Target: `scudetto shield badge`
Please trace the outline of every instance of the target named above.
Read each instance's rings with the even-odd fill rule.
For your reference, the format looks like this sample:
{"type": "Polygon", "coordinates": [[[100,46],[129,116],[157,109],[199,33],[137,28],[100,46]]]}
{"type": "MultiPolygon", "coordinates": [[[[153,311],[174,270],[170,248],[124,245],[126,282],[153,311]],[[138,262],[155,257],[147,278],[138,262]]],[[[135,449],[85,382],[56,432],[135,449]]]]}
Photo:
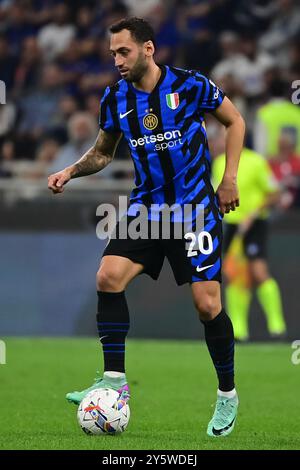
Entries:
{"type": "Polygon", "coordinates": [[[171,109],[173,110],[177,108],[179,105],[179,95],[176,91],[176,93],[167,94],[166,97],[167,106],[171,109]]]}

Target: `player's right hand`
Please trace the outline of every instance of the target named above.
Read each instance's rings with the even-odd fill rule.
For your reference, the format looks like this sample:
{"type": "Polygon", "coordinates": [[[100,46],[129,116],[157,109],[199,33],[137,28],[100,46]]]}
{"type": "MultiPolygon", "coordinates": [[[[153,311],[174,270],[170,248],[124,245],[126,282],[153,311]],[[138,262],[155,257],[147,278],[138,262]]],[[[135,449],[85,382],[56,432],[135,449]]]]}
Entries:
{"type": "Polygon", "coordinates": [[[48,187],[54,194],[61,193],[64,191],[64,185],[71,179],[71,175],[69,169],[65,169],[57,173],[53,174],[48,177],[48,187]]]}

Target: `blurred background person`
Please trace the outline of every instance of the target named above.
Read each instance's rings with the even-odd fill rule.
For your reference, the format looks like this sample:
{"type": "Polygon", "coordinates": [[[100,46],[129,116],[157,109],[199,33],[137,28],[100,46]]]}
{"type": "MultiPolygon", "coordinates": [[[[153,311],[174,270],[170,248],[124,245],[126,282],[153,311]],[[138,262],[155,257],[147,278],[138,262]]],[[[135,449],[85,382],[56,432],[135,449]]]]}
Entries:
{"type": "Polygon", "coordinates": [[[64,93],[61,73],[59,68],[55,63],[49,64],[43,66],[39,80],[39,86],[23,96],[20,102],[20,119],[18,127],[18,138],[23,141],[24,147],[24,152],[28,158],[34,158],[38,139],[40,138],[54,126],[59,114],[59,103],[64,93]],[[26,144],[28,147],[26,151],[26,144]]]}
{"type": "Polygon", "coordinates": [[[14,77],[14,83],[13,96],[16,100],[20,100],[28,93],[32,92],[35,88],[40,86],[39,81],[39,77],[42,67],[42,54],[35,36],[29,36],[22,41],[21,52],[16,67],[14,77]]]}
{"type": "Polygon", "coordinates": [[[70,166],[74,161],[74,155],[80,154],[84,154],[87,150],[93,146],[97,133],[97,122],[91,115],[85,112],[77,112],[69,119],[68,126],[68,136],[69,140],[60,150],[57,154],[55,159],[48,169],[49,173],[56,173],[60,168],[70,166]]]}
{"type": "Polygon", "coordinates": [[[299,33],[300,17],[300,8],[298,0],[277,0],[274,4],[275,10],[268,28],[263,33],[259,39],[258,44],[261,49],[267,51],[273,55],[276,61],[276,64],[281,68],[285,68],[289,66],[289,56],[288,51],[291,40],[299,33]]]}
{"type": "Polygon", "coordinates": [[[278,144],[281,133],[286,129],[293,134],[296,147],[296,151],[299,156],[300,152],[300,109],[291,102],[286,96],[287,92],[290,91],[287,87],[285,82],[277,76],[270,84],[270,99],[261,107],[257,111],[253,135],[253,146],[256,151],[268,158],[278,154],[279,150],[278,144]]]}
{"type": "Polygon", "coordinates": [[[70,12],[68,6],[63,3],[59,3],[53,8],[52,17],[53,21],[49,24],[47,24],[40,29],[38,36],[38,44],[42,51],[44,57],[49,61],[51,61],[58,58],[60,54],[64,52],[75,35],[76,30],[74,25],[70,22],[70,12]]]}
{"type": "Polygon", "coordinates": [[[300,207],[300,154],[297,155],[295,134],[293,130],[286,129],[281,132],[278,143],[278,153],[270,158],[269,162],[274,176],[281,188],[282,194],[280,200],[280,206],[285,209],[295,206],[300,207]]]}
{"type": "MultiPolygon", "coordinates": [[[[277,204],[279,197],[279,189],[273,178],[271,170],[264,157],[249,149],[244,148],[241,154],[237,183],[239,188],[240,198],[240,205],[238,209],[224,216],[224,253],[228,252],[233,239],[238,236],[240,244],[235,244],[233,256],[240,257],[239,263],[242,263],[242,270],[234,272],[234,267],[227,265],[229,279],[225,291],[228,311],[233,323],[235,337],[239,340],[244,341],[249,339],[248,316],[252,286],[256,291],[257,297],[266,317],[268,331],[272,338],[283,338],[286,332],[286,327],[283,312],[280,289],[276,281],[270,273],[267,258],[268,232],[268,221],[270,214],[270,209],[277,204]],[[247,266],[244,262],[240,247],[248,261],[247,266]]],[[[225,166],[225,153],[214,158],[212,172],[215,188],[220,183],[225,166]]],[[[220,128],[220,135],[224,132],[220,128]]]]}

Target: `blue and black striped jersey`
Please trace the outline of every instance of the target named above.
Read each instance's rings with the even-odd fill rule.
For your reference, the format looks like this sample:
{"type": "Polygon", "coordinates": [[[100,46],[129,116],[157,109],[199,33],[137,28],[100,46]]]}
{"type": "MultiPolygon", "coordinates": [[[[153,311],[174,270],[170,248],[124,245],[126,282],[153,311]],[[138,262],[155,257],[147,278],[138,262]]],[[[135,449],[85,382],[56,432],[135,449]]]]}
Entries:
{"type": "Polygon", "coordinates": [[[135,186],[130,197],[130,203],[144,204],[148,207],[152,204],[204,204],[206,220],[220,217],[214,192],[210,182],[210,157],[204,120],[204,113],[215,110],[223,101],[224,93],[210,80],[198,72],[180,69],[163,65],[161,76],[153,91],[149,93],[136,89],[132,84],[123,79],[112,86],[107,88],[101,102],[100,127],[107,132],[122,132],[129,146],[135,169],[135,186]]]}

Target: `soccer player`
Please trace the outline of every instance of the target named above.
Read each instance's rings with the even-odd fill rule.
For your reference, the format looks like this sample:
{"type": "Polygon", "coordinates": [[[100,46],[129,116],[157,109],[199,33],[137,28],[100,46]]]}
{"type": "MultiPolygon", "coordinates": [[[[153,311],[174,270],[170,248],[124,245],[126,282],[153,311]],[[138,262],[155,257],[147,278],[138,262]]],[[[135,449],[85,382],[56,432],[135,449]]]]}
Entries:
{"type": "MultiPolygon", "coordinates": [[[[277,203],[279,198],[278,186],[273,177],[271,169],[267,161],[259,154],[247,148],[243,148],[241,154],[238,177],[238,184],[242,202],[239,210],[225,215],[226,228],[224,232],[223,249],[226,253],[236,235],[242,238],[243,251],[248,261],[250,282],[255,287],[258,300],[266,316],[267,322],[267,328],[272,338],[277,339],[283,338],[286,332],[286,327],[283,313],[280,289],[275,279],[271,276],[267,260],[267,244],[269,209],[277,203]]],[[[226,288],[226,301],[229,315],[233,323],[235,338],[241,341],[247,341],[249,336],[248,327],[248,311],[251,298],[251,287],[237,278],[236,282],[229,282],[226,288]]],[[[221,154],[213,160],[212,171],[213,180],[216,186],[221,181],[225,166],[225,155],[221,154]]]]}
{"type": "Polygon", "coordinates": [[[196,213],[198,206],[203,207],[204,225],[202,232],[197,234],[200,241],[196,251],[192,237],[190,246],[186,249],[187,238],[175,239],[131,239],[111,238],[104,252],[97,275],[98,305],[97,323],[104,356],[104,376],[96,380],[92,386],[80,392],[67,393],[66,399],[78,405],[90,390],[104,386],[116,389],[126,400],[130,396],[124,366],[125,340],[129,327],[129,313],[124,292],[129,282],[142,272],[157,280],[165,257],[169,260],[178,286],[189,282],[194,302],[205,331],[205,338],[218,378],[219,384],[215,411],[206,431],[211,436],[223,436],[232,432],[237,414],[238,400],[234,382],[234,340],[232,324],[221,304],[220,288],[221,270],[222,214],[234,210],[239,203],[238,191],[236,182],[239,158],[243,143],[245,126],[242,118],[232,103],[216,85],[200,73],[156,64],[153,58],[155,43],[153,29],[144,19],[128,18],[111,26],[110,50],[122,79],[113,86],[107,88],[101,102],[100,131],[94,146],[73,165],[49,177],[49,188],[55,193],[61,193],[70,179],[95,173],[102,169],[111,161],[122,133],[128,143],[135,168],[135,187],[131,194],[128,215],[133,220],[137,213],[132,208],[137,205],[150,207],[154,204],[181,205],[193,204],[196,213]],[[226,168],[216,196],[210,182],[210,160],[203,114],[207,112],[212,113],[226,128],[226,168]]]}

